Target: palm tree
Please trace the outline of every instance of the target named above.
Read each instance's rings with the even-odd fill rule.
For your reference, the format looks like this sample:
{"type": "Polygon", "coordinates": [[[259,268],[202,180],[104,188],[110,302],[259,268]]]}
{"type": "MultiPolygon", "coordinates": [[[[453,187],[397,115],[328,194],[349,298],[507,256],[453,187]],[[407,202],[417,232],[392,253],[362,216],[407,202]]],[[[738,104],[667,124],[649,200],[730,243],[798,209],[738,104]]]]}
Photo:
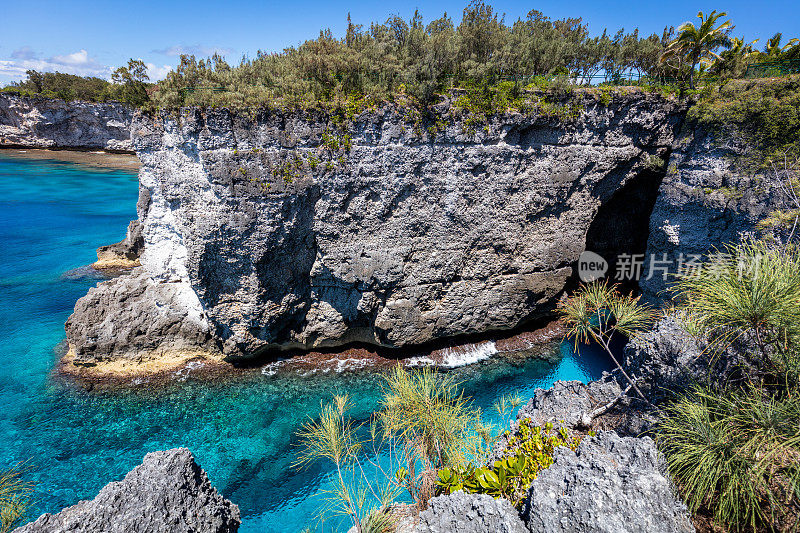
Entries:
{"type": "Polygon", "coordinates": [[[797,38],[790,39],[784,46],[780,45],[782,39],[782,35],[779,31],[773,37],[768,40],[763,53],[766,58],[773,60],[780,59],[783,55],[786,52],[799,42],[797,38]]]}
{"type": "Polygon", "coordinates": [[[708,64],[721,58],[715,51],[721,46],[730,46],[731,41],[728,35],[733,28],[729,20],[716,25],[717,20],[728,15],[724,12],[717,13],[715,9],[706,17],[702,11],[697,14],[700,19],[700,25],[696,26],[692,23],[687,21],[678,27],[678,35],[668,46],[661,58],[662,62],[675,55],[685,57],[691,65],[690,76],[690,88],[694,89],[694,75],[698,63],[708,64]]]}
{"type": "Polygon", "coordinates": [[[757,44],[758,39],[754,40],[750,43],[746,43],[743,38],[732,38],[730,48],[719,54],[721,59],[714,62],[709,71],[718,76],[740,77],[744,73],[747,64],[760,56],[760,52],[756,51],[753,47],[757,44]]]}

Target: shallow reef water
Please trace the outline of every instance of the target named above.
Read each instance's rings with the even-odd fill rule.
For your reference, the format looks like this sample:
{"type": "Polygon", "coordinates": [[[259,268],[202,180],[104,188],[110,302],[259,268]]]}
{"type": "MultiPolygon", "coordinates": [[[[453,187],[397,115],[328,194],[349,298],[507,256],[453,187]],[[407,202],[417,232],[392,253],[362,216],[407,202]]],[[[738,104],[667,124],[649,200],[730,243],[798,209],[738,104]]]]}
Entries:
{"type": "MultiPolygon", "coordinates": [[[[189,447],[218,489],[242,508],[243,532],[298,531],[312,522],[325,497],[330,471],[322,464],[301,471],[291,467],[297,452],[295,432],[333,393],[347,392],[354,401],[354,416],[366,420],[377,405],[381,377],[360,364],[341,365],[341,372],[307,373],[256,370],[222,382],[195,379],[192,367],[176,373],[174,383],[152,390],[144,386],[124,391],[88,392],[60,381],[51,374],[64,338],[63,325],[77,299],[99,280],[86,266],[95,260],[96,246],[119,241],[135,212],[137,185],[135,173],[54,161],[12,158],[0,154],[0,323],[4,324],[0,368],[0,469],[25,461],[28,476],[36,485],[36,503],[30,518],[91,498],[109,481],[119,479],[150,451],[180,446],[189,447]]],[[[565,344],[553,344],[557,356],[546,359],[510,357],[485,343],[458,360],[458,353],[449,354],[448,365],[489,421],[499,421],[490,408],[503,394],[516,393],[526,401],[537,387],[546,387],[559,379],[591,380],[610,368],[610,363],[601,353],[583,349],[579,357],[565,344]]]]}

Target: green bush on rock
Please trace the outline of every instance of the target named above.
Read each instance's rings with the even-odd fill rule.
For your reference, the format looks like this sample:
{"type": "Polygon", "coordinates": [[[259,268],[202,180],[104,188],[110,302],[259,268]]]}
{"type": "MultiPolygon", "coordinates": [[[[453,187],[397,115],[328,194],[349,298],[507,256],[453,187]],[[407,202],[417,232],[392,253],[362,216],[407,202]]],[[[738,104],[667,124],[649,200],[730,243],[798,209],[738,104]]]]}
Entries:
{"type": "Polygon", "coordinates": [[[575,451],[581,438],[570,436],[564,427],[554,431],[552,423],[548,423],[544,428],[533,425],[530,419],[525,419],[520,422],[517,434],[507,436],[507,445],[504,458],[494,461],[491,466],[479,467],[469,464],[463,468],[446,468],[439,470],[437,484],[441,491],[447,494],[461,490],[470,493],[488,494],[496,498],[504,498],[510,501],[517,507],[521,505],[530,485],[536,477],[539,471],[552,465],[554,449],[559,446],[566,446],[575,451]]]}

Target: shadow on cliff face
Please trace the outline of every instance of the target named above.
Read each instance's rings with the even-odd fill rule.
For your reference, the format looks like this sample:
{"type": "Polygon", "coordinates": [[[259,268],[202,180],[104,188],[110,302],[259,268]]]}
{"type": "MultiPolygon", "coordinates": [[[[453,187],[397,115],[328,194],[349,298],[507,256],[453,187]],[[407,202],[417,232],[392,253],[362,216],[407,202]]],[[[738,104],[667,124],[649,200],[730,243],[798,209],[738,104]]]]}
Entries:
{"type": "MultiPolygon", "coordinates": [[[[609,262],[607,277],[610,281],[619,282],[623,290],[638,292],[639,288],[637,280],[616,280],[615,277],[624,257],[640,256],[644,258],[647,247],[650,219],[662,181],[666,174],[666,168],[645,169],[614,192],[610,199],[601,205],[587,232],[586,241],[586,249],[602,256],[609,262]]],[[[663,156],[664,161],[669,161],[669,152],[663,156]]],[[[646,273],[647,261],[645,260],[642,270],[646,273]]]]}

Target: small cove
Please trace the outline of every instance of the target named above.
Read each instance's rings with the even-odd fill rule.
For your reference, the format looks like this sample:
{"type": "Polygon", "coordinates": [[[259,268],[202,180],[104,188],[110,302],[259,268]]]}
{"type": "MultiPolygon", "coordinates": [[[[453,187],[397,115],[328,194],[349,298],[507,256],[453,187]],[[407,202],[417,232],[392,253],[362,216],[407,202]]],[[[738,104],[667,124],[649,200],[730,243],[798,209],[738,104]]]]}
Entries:
{"type": "MultiPolygon", "coordinates": [[[[91,393],[65,385],[51,375],[64,338],[63,325],[75,302],[99,280],[74,271],[94,261],[97,246],[121,240],[128,222],[135,217],[137,183],[135,171],[94,167],[56,160],[11,157],[0,152],[0,318],[4,324],[3,349],[0,353],[0,443],[0,469],[25,460],[29,478],[36,483],[36,503],[31,518],[93,497],[107,482],[119,479],[149,452],[179,446],[189,447],[218,489],[241,508],[244,521],[241,531],[299,531],[312,520],[314,512],[321,506],[329,472],[320,466],[300,472],[290,466],[296,455],[294,432],[333,393],[346,391],[355,402],[355,415],[366,419],[376,406],[381,378],[369,370],[321,373],[251,372],[223,383],[195,380],[190,373],[176,374],[174,383],[153,392],[143,388],[126,392],[91,393]]],[[[526,401],[537,387],[547,387],[559,379],[593,380],[611,364],[601,354],[585,349],[578,358],[567,344],[553,344],[559,355],[551,360],[510,358],[501,353],[488,357],[476,356],[474,364],[454,368],[466,391],[492,422],[491,405],[502,395],[515,392],[526,401]]]]}

